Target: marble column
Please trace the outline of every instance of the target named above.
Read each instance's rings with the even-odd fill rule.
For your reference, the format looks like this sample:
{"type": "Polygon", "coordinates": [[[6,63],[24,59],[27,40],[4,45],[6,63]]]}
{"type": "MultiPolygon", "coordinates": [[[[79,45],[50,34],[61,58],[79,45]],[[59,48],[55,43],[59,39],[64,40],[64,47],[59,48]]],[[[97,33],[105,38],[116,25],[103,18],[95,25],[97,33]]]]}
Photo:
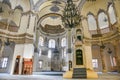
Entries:
{"type": "Polygon", "coordinates": [[[106,67],[104,59],[104,54],[103,56],[104,49],[100,48],[100,53],[102,65],[102,72],[106,72],[106,67]]]}
{"type": "Polygon", "coordinates": [[[72,50],[71,46],[72,40],[72,34],[71,36],[72,29],[68,29],[68,38],[67,39],[68,43],[66,44],[68,44],[67,55],[67,64],[68,70],[70,70],[69,67],[69,61],[72,61],[72,50]]]}

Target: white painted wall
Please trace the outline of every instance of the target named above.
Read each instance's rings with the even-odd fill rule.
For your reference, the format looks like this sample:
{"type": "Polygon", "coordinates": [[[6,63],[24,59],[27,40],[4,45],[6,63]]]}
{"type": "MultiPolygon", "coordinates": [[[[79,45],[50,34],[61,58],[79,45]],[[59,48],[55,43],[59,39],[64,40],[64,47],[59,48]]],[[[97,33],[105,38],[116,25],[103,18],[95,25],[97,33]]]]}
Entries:
{"type": "Polygon", "coordinates": [[[34,52],[34,48],[33,44],[24,44],[24,47],[23,58],[32,58],[34,52]]]}

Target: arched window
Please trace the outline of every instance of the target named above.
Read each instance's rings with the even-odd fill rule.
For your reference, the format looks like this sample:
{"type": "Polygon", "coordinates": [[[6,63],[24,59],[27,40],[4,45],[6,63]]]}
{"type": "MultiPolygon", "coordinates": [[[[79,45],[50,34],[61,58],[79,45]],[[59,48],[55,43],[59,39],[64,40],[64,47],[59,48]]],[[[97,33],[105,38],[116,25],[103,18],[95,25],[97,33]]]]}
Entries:
{"type": "Polygon", "coordinates": [[[116,18],[114,9],[112,3],[109,7],[108,11],[110,19],[110,23],[113,24],[117,21],[116,18]]]}
{"type": "Polygon", "coordinates": [[[61,46],[64,47],[66,46],[66,38],[62,38],[61,42],[61,46]]]}
{"type": "Polygon", "coordinates": [[[49,41],[49,48],[55,48],[55,40],[51,39],[49,41]]]}
{"type": "MultiPolygon", "coordinates": [[[[7,57],[6,57],[2,59],[2,68],[6,68],[7,67],[8,59],[7,57]]],[[[0,67],[1,67],[1,66],[0,65],[0,67]]]]}
{"type": "Polygon", "coordinates": [[[37,55],[41,56],[42,52],[41,48],[39,51],[39,54],[37,55]]]}
{"type": "Polygon", "coordinates": [[[48,58],[51,58],[52,53],[51,50],[48,50],[48,58]]]}
{"type": "Polygon", "coordinates": [[[43,63],[43,61],[41,59],[39,62],[39,67],[41,70],[43,63]]]}
{"type": "Polygon", "coordinates": [[[66,49],[64,48],[63,54],[64,52],[64,57],[66,57],[66,49]]]}
{"type": "Polygon", "coordinates": [[[102,29],[109,27],[108,19],[107,15],[103,12],[101,12],[100,14],[99,12],[98,19],[99,28],[102,29]]]}
{"type": "Polygon", "coordinates": [[[37,43],[41,46],[44,46],[44,42],[43,37],[40,36],[39,39],[39,43],[37,43]]]}
{"type": "Polygon", "coordinates": [[[67,53],[66,55],[66,49],[64,49],[66,48],[62,49],[62,58],[66,57],[67,53]]]}
{"type": "Polygon", "coordinates": [[[93,15],[89,14],[88,16],[88,20],[89,30],[97,30],[97,26],[96,21],[93,15]]]}

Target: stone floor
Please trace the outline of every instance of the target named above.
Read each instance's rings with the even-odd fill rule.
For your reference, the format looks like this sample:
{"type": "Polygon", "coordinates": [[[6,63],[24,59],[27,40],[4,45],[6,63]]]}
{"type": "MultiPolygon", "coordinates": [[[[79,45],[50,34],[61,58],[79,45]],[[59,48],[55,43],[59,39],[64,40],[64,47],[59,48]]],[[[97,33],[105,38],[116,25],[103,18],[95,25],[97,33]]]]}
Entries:
{"type": "Polygon", "coordinates": [[[99,75],[99,79],[63,79],[62,76],[58,76],[48,75],[16,75],[2,74],[0,72],[0,80],[120,80],[120,74],[107,73],[101,74],[97,74],[99,75]]]}

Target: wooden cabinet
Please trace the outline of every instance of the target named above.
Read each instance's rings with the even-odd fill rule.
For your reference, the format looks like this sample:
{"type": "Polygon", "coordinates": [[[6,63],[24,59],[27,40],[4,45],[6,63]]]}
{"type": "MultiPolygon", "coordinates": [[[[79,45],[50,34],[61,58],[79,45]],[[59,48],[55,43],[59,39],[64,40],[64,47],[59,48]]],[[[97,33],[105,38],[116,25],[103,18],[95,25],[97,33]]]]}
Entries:
{"type": "Polygon", "coordinates": [[[32,74],[33,64],[33,63],[32,59],[23,59],[23,65],[22,74],[24,74],[28,75],[32,74]]]}

